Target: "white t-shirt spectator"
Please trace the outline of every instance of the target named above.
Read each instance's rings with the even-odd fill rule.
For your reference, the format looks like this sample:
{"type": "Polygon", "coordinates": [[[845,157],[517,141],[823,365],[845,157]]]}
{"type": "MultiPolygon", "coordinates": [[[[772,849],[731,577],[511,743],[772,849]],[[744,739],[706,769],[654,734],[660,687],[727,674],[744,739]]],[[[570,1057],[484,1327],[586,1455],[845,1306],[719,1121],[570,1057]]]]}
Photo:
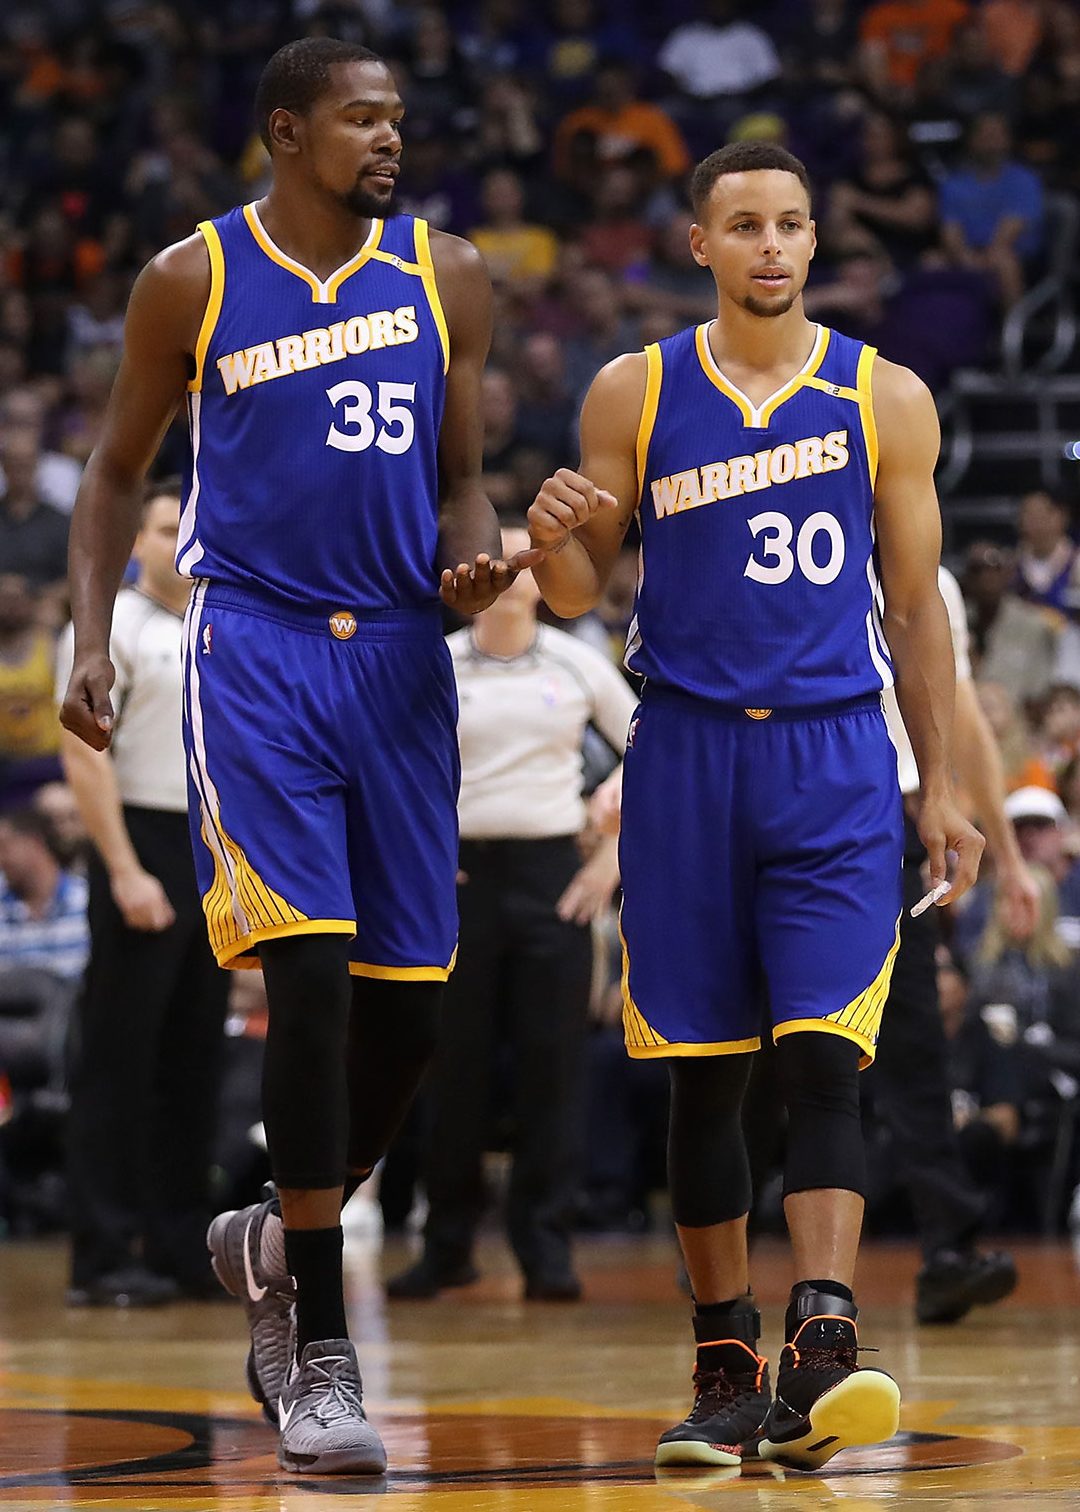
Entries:
{"type": "Polygon", "coordinates": [[[702,21],[691,21],[677,27],[662,44],[658,60],[660,65],[677,83],[684,92],[698,99],[709,99],[717,96],[744,94],[778,77],[781,71],[780,59],[770,38],[761,28],[748,21],[736,21],[723,25],[702,21]]]}
{"type": "Polygon", "coordinates": [[[540,624],[531,648],[517,657],[504,658],[482,654],[468,628],[448,637],[457,682],[460,712],[458,729],[462,768],[459,816],[462,839],[549,838],[577,834],[585,827],[586,811],[582,795],[582,742],[587,725],[594,724],[611,747],[621,754],[637,699],[609,658],[573,636],[540,624]]]}

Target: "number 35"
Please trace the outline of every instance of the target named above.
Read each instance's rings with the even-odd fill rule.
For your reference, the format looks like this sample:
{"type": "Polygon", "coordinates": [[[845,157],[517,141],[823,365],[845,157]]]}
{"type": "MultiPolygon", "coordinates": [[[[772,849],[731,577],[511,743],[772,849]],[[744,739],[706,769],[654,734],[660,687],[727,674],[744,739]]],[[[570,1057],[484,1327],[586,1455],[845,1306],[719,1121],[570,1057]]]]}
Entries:
{"type": "Polygon", "coordinates": [[[372,416],[373,394],[369,387],[361,382],[351,380],[341,382],[327,390],[327,396],[336,411],[338,404],[344,404],[341,420],[349,429],[339,429],[336,423],[331,423],[325,444],[344,451],[357,452],[366,450],[373,444],[384,452],[396,455],[404,453],[411,447],[415,432],[413,411],[400,401],[414,402],[416,385],[387,382],[379,382],[376,414],[385,423],[378,429],[372,416]]]}

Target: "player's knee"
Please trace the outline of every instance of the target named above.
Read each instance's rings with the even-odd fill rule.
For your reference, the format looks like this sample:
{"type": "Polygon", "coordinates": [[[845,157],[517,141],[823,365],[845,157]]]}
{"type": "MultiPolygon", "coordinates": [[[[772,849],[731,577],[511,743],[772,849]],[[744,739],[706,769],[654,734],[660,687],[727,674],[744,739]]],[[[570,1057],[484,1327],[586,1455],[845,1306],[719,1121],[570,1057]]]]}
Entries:
{"type": "Polygon", "coordinates": [[[667,1061],[672,1090],[668,1154],[669,1183],[674,1221],[681,1227],[708,1227],[735,1220],[748,1212],[751,1196],[751,1179],[741,1119],[742,1103],[750,1073],[751,1055],[674,1057],[667,1061]]]}
{"type": "Polygon", "coordinates": [[[361,1052],[376,1050],[381,1065],[392,1063],[402,1067],[413,1066],[420,1072],[429,1064],[438,1046],[444,985],[440,982],[390,980],[358,978],[353,983],[352,1013],[359,1018],[359,1028],[356,1038],[361,1052]]]}
{"type": "Polygon", "coordinates": [[[777,1063],[781,1087],[788,1114],[788,1135],[784,1185],[785,1196],[804,1190],[835,1189],[864,1193],[866,1181],[865,1154],[861,1131],[859,1087],[859,1046],[846,1038],[822,1031],[805,1031],[782,1037],[777,1044],[777,1063]]]}
{"type": "Polygon", "coordinates": [[[270,1040],[287,1041],[306,1051],[322,1040],[338,1059],[342,1059],[349,1000],[348,940],[345,936],[312,934],[271,940],[260,945],[260,956],[266,984],[270,1040]]]}

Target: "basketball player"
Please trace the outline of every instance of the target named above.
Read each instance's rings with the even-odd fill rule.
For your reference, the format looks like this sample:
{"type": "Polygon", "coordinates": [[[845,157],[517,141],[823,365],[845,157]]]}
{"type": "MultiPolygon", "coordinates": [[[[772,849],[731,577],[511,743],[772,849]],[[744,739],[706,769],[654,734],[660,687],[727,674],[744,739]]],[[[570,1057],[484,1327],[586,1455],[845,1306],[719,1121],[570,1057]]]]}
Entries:
{"type": "Polygon", "coordinates": [[[476,250],[407,216],[389,218],[401,150],[402,105],[388,67],[367,50],[324,38],[290,43],[267,63],[255,105],[274,174],[267,198],[211,221],[155,258],[137,279],[126,320],[126,348],[101,439],[87,467],[72,526],[71,583],[77,654],[62,720],[93,747],[106,746],[113,725],[108,637],[112,605],[137,521],[140,481],[185,390],[194,453],[178,539],[178,570],[195,579],[185,630],[185,717],[193,846],[211,941],[222,967],[263,966],[269,1003],[263,1109],[278,1199],[215,1219],[208,1240],[219,1280],[245,1302],[252,1331],[249,1384],[280,1431],[279,1463],[294,1471],[382,1472],[386,1453],[364,1414],[356,1355],[348,1339],[342,1292],[341,1207],[387,1148],[432,1050],[439,999],[455,953],[457,743],[454,679],[440,624],[439,596],[467,614],[486,607],[536,555],[502,563],[496,517],[481,488],[480,376],[490,340],[490,285],[476,250]]]}
{"type": "Polygon", "coordinates": [[[710,155],[694,172],[692,253],[717,283],[717,318],[606,366],[583,406],[581,472],[561,470],[545,483],[530,511],[531,541],[547,554],[534,570],[548,604],[564,617],[584,613],[600,596],[632,516],[641,520],[642,568],[626,660],[647,679],[626,752],[623,783],[624,1021],[630,1055],[668,1059],[672,1087],[669,1168],[674,1215],[695,1299],[695,1403],[685,1420],[660,1438],[658,1464],[738,1464],[744,1449],[795,1468],[816,1469],[845,1446],[888,1439],[898,1425],[899,1387],[883,1370],[858,1368],[853,1278],[863,1207],[865,1164],[859,1124],[858,1068],[872,1061],[899,933],[903,825],[895,756],[880,703],[893,678],[923,779],[918,823],[935,887],[946,879],[946,850],[956,851],[953,900],[975,880],[983,840],[957,811],[948,756],[954,677],[947,615],[936,584],[941,527],[932,478],[939,437],[932,397],[913,374],[805,318],[801,295],[816,242],[806,171],[796,157],[768,144],[735,144],[710,155]],[[764,981],[789,1120],[784,1203],[796,1264],[774,1399],[759,1346],[759,1319],[749,1287],[746,1232],[751,1187],[739,1111],[760,1027],[754,1004],[764,981]],[[874,605],[879,569],[885,590],[885,626],[874,605]]]}

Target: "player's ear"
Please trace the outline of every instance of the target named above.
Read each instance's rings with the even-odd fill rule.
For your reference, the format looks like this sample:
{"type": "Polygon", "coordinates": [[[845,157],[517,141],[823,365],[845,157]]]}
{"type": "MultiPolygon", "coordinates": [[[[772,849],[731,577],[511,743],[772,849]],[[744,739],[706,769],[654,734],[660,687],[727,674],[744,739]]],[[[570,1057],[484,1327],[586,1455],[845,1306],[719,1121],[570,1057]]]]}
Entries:
{"type": "Polygon", "coordinates": [[[297,134],[298,118],[284,107],[280,107],[271,112],[268,121],[268,131],[274,152],[295,154],[299,149],[297,134]]]}
{"type": "Polygon", "coordinates": [[[809,223],[809,227],[811,236],[811,246],[810,259],[812,260],[816,252],[817,241],[816,234],[816,223],[812,218],[809,223]]]}
{"type": "Polygon", "coordinates": [[[690,229],[689,238],[691,253],[695,260],[701,267],[709,266],[706,245],[706,230],[700,225],[696,223],[690,229]]]}

